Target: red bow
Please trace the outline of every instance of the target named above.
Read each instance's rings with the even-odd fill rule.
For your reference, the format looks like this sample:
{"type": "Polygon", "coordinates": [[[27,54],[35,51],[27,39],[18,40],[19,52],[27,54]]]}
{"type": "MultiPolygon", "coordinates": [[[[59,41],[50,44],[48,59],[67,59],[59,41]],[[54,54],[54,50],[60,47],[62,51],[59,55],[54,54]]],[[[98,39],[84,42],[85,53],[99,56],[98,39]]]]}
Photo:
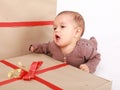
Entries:
{"type": "Polygon", "coordinates": [[[20,74],[19,77],[20,79],[29,80],[34,79],[35,75],[35,74],[38,69],[42,64],[44,62],[41,61],[37,61],[39,62],[33,62],[30,67],[29,71],[27,73],[26,71],[22,69],[20,74]]]}

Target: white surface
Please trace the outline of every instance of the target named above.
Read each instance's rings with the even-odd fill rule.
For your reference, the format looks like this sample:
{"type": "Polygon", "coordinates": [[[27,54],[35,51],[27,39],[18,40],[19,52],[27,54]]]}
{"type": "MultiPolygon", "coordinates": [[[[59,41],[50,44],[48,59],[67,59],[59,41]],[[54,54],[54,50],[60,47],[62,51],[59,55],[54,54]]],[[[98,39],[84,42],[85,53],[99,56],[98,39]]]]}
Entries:
{"type": "Polygon", "coordinates": [[[99,65],[95,74],[99,76],[112,81],[112,90],[120,90],[120,59],[119,61],[120,53],[119,55],[120,47],[120,10],[119,0],[57,0],[57,13],[64,10],[71,10],[79,12],[82,14],[85,20],[86,25],[85,32],[83,37],[89,39],[89,37],[94,36],[95,36],[98,42],[98,50],[101,54],[101,61],[99,65]]]}

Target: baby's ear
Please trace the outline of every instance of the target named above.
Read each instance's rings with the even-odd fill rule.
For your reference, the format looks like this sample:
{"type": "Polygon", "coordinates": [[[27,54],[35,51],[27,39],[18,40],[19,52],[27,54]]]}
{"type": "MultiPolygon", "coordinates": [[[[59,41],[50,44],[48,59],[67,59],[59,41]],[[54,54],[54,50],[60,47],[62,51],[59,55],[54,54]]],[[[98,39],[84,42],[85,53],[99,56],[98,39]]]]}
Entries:
{"type": "Polygon", "coordinates": [[[75,28],[76,32],[80,32],[81,30],[81,28],[79,27],[77,27],[75,28]]]}
{"type": "Polygon", "coordinates": [[[77,26],[76,31],[75,38],[79,39],[80,38],[82,33],[82,29],[78,27],[77,26]]]}
{"type": "Polygon", "coordinates": [[[77,33],[80,34],[81,37],[82,32],[82,28],[80,27],[77,28],[77,33]]]}

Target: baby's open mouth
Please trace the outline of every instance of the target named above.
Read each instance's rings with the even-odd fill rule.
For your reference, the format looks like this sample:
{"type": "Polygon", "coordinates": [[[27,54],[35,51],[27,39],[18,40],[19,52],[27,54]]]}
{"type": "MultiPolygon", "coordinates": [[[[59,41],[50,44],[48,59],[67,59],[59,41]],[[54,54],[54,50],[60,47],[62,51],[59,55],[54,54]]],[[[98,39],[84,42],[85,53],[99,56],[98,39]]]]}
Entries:
{"type": "Polygon", "coordinates": [[[60,39],[60,36],[56,35],[55,36],[56,40],[60,39]]]}

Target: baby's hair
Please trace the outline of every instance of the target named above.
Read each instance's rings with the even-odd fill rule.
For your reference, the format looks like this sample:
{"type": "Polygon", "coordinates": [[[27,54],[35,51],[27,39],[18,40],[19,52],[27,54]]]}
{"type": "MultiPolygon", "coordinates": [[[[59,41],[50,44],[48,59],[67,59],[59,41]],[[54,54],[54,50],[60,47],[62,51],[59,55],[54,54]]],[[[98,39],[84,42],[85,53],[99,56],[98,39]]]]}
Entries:
{"type": "Polygon", "coordinates": [[[78,25],[78,26],[82,28],[82,30],[81,37],[83,35],[85,27],[85,23],[83,18],[81,14],[77,12],[73,11],[64,11],[60,12],[57,16],[58,16],[62,14],[69,14],[73,15],[73,17],[75,21],[78,25]]]}

